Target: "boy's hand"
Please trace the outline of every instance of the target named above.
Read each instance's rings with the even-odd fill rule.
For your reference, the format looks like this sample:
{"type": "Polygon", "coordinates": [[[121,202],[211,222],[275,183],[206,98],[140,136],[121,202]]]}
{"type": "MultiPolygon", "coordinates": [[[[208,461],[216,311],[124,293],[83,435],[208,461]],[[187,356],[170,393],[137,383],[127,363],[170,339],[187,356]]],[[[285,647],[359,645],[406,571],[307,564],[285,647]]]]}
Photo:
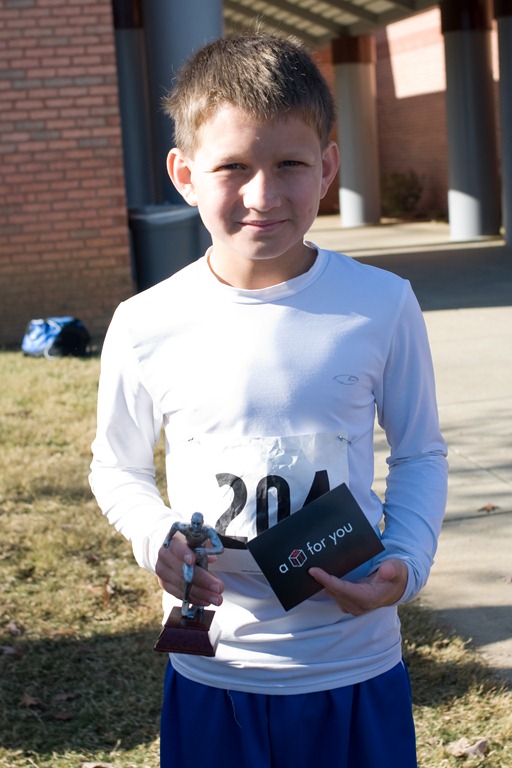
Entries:
{"type": "MultiPolygon", "coordinates": [[[[161,547],[159,551],[155,569],[158,581],[162,589],[179,599],[184,600],[185,585],[183,571],[183,564],[191,565],[195,564],[195,555],[188,545],[183,534],[177,532],[167,548],[161,547]]],[[[221,594],[224,588],[223,582],[203,568],[195,567],[189,598],[192,604],[205,607],[211,604],[218,606],[223,602],[221,594]]]]}
{"type": "Polygon", "coordinates": [[[312,577],[324,587],[326,591],[337,603],[341,611],[357,616],[378,608],[394,604],[401,598],[407,584],[408,572],[406,564],[398,558],[390,558],[381,564],[377,571],[357,582],[349,582],[328,574],[320,568],[312,568],[308,571],[312,577]]]}

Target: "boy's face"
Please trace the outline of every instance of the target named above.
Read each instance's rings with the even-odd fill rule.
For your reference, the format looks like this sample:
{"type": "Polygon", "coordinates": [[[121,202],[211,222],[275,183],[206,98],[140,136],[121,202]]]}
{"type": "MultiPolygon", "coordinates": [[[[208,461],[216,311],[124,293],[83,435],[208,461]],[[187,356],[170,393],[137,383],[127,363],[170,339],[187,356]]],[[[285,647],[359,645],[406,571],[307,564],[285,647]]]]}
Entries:
{"type": "Polygon", "coordinates": [[[189,204],[198,206],[202,219],[212,238],[211,267],[220,278],[237,287],[256,288],[289,279],[309,269],[314,258],[312,251],[303,245],[303,236],[316,218],[320,199],[325,195],[338,167],[338,150],[333,142],[323,149],[316,131],[296,116],[275,121],[261,121],[230,105],[225,105],[200,128],[196,151],[190,159],[177,149],[171,150],[168,160],[169,173],[175,185],[189,204]]]}

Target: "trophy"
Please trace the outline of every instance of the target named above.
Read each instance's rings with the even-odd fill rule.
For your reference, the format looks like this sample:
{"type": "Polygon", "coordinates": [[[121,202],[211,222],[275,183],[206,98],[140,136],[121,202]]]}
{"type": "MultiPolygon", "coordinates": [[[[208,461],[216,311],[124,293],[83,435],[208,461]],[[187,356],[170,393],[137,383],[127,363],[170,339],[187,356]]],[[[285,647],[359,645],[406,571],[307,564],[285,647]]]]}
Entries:
{"type": "Polygon", "coordinates": [[[190,524],[179,522],[173,524],[163,546],[167,549],[176,532],[182,533],[185,537],[188,545],[196,555],[195,565],[182,564],[185,583],[185,591],[181,609],[177,607],[173,608],[167,619],[154,647],[154,651],[180,653],[214,657],[221,629],[212,624],[215,612],[190,603],[189,596],[195,566],[208,570],[208,556],[222,554],[224,548],[216,530],[204,524],[204,519],[202,513],[193,513],[190,524]],[[211,547],[204,546],[209,540],[211,547]]]}

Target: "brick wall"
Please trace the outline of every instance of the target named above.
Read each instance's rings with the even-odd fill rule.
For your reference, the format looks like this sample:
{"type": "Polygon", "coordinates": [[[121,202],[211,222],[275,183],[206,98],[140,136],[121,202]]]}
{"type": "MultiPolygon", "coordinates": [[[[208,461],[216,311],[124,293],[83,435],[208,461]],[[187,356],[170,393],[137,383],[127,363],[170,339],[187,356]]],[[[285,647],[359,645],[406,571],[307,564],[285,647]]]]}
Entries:
{"type": "Polygon", "coordinates": [[[130,262],[113,29],[110,0],[1,0],[0,5],[0,151],[1,173],[0,208],[0,345],[19,344],[28,319],[53,314],[71,314],[81,318],[93,335],[102,335],[117,303],[133,292],[130,262]]]}
{"type": "Polygon", "coordinates": [[[376,32],[377,54],[377,94],[379,153],[382,174],[407,173],[412,169],[423,181],[423,192],[417,211],[427,215],[446,214],[448,181],[447,174],[446,90],[444,60],[444,43],[441,31],[439,10],[435,9],[389,26],[376,32]]]}
{"type": "MultiPolygon", "coordinates": [[[[376,49],[377,121],[381,178],[395,173],[406,174],[413,170],[423,183],[423,191],[416,213],[426,216],[447,216],[448,171],[447,164],[446,94],[444,44],[441,29],[439,9],[434,9],[380,29],[375,33],[376,49]]],[[[334,213],[339,211],[337,177],[320,207],[320,213],[334,213]]],[[[329,46],[317,53],[317,59],[325,76],[333,88],[332,58],[329,46]]]]}
{"type": "MultiPolygon", "coordinates": [[[[81,318],[94,336],[102,336],[116,305],[133,292],[126,207],[111,0],[0,0],[0,345],[19,345],[28,319],[53,314],[71,314],[81,318]]],[[[377,97],[380,164],[382,174],[415,172],[423,180],[424,190],[417,212],[427,215],[446,214],[448,181],[444,63],[444,48],[438,8],[377,30],[377,97]]],[[[324,213],[338,212],[338,179],[334,181],[320,209],[324,213]]],[[[329,48],[318,53],[318,63],[332,85],[333,75],[329,48]]],[[[494,41],[495,80],[497,76],[496,46],[494,41]]]]}

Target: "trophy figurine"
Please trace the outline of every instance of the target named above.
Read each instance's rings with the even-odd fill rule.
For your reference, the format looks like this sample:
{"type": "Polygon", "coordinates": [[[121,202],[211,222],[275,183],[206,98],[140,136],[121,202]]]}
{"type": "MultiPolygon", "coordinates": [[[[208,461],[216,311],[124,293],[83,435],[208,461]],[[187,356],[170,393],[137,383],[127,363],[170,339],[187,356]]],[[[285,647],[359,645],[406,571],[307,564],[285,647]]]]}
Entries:
{"type": "Polygon", "coordinates": [[[183,572],[185,587],[181,610],[177,607],[173,608],[154,647],[156,651],[170,652],[209,656],[214,656],[219,637],[218,627],[211,627],[215,612],[193,604],[188,600],[195,567],[208,568],[208,556],[222,554],[224,548],[218,535],[214,528],[204,524],[204,519],[201,513],[197,512],[192,515],[190,523],[174,522],[163,545],[167,549],[175,533],[180,532],[185,536],[188,545],[194,552],[197,558],[194,565],[183,564],[183,572]],[[211,546],[207,547],[206,542],[210,542],[211,546]]]}

